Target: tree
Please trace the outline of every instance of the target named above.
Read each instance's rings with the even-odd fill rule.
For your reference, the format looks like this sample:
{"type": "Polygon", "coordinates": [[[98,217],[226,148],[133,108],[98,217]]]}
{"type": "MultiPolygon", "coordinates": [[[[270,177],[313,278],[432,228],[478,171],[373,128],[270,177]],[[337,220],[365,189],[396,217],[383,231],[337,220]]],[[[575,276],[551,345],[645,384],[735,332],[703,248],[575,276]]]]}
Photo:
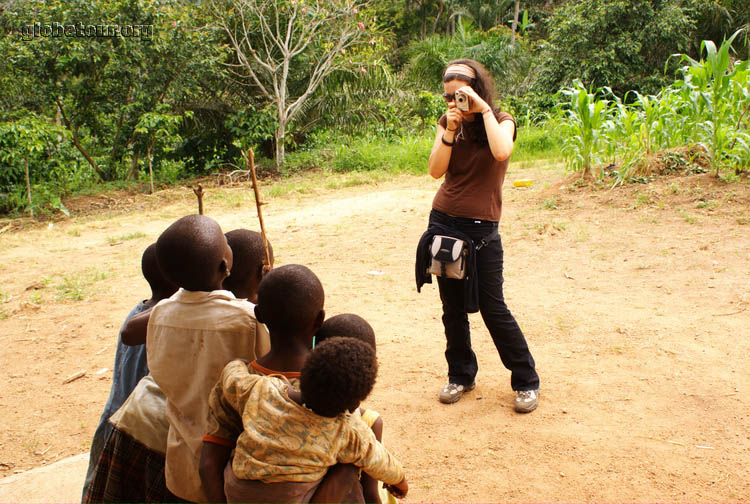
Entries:
{"type": "Polygon", "coordinates": [[[495,0],[490,2],[479,0],[452,0],[449,2],[452,12],[452,17],[460,18],[465,17],[471,20],[477,28],[485,31],[503,23],[503,19],[513,4],[515,0],[495,0]]]}
{"type": "Polygon", "coordinates": [[[302,109],[303,105],[333,71],[346,69],[346,52],[367,41],[364,19],[359,13],[367,4],[362,0],[230,0],[224,1],[214,0],[212,4],[215,24],[227,34],[236,56],[236,63],[230,64],[233,73],[249,84],[265,100],[274,103],[278,121],[275,137],[275,154],[277,171],[282,166],[285,153],[285,141],[289,125],[302,109]]]}
{"type": "Polygon", "coordinates": [[[512,24],[512,33],[511,44],[515,43],[515,39],[518,23],[519,14],[520,6],[520,0],[515,0],[514,14],[512,24]]]}
{"type": "Polygon", "coordinates": [[[656,93],[671,78],[663,73],[665,63],[671,54],[687,52],[690,47],[695,24],[688,9],[678,0],[583,0],[579,2],[569,2],[556,10],[551,23],[548,44],[542,71],[537,84],[542,91],[553,93],[559,89],[570,85],[577,77],[587,86],[598,88],[607,86],[620,96],[631,89],[650,94],[656,93]]]}
{"type": "Polygon", "coordinates": [[[130,176],[134,175],[138,156],[132,152],[136,141],[135,127],[142,115],[156,110],[159,105],[174,103],[195,92],[201,77],[221,55],[221,46],[209,43],[209,32],[192,28],[189,11],[179,2],[147,2],[139,0],[115,0],[96,2],[81,0],[29,0],[10,3],[5,10],[0,10],[0,21],[12,27],[26,27],[0,41],[0,61],[6,60],[10,63],[0,66],[7,73],[0,78],[0,91],[11,89],[18,102],[0,101],[4,113],[9,115],[30,110],[49,117],[58,116],[61,124],[69,131],[73,143],[101,180],[109,180],[128,174],[121,164],[132,153],[130,176]],[[25,87],[13,86],[12,82],[21,82],[25,87]]]}
{"type": "MultiPolygon", "coordinates": [[[[21,120],[7,123],[0,123],[0,163],[3,167],[3,174],[0,180],[2,186],[9,187],[18,183],[22,172],[28,203],[26,207],[32,218],[34,214],[34,204],[32,196],[32,167],[47,165],[48,152],[55,152],[56,139],[62,134],[61,129],[49,124],[35,116],[31,115],[21,120]]],[[[58,196],[55,206],[67,213],[58,196]]]]}
{"type": "MultiPolygon", "coordinates": [[[[152,165],[154,149],[157,148],[164,152],[168,152],[172,151],[177,143],[181,141],[178,131],[179,127],[183,120],[183,116],[170,114],[163,111],[149,112],[142,115],[135,129],[135,133],[139,135],[142,139],[145,147],[149,172],[150,187],[150,191],[153,195],[154,190],[153,181],[153,170],[152,165]]],[[[192,117],[191,113],[187,112],[186,117],[192,117]]]]}

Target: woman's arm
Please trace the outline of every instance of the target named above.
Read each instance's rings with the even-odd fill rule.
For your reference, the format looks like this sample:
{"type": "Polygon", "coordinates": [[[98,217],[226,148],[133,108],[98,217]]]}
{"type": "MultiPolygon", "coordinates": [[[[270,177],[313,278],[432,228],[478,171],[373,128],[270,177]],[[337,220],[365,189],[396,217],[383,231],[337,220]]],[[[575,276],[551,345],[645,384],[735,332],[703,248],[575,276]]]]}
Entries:
{"type": "Polygon", "coordinates": [[[509,120],[505,120],[498,124],[493,111],[488,108],[486,112],[482,113],[489,145],[494,158],[499,161],[504,161],[509,158],[513,150],[513,141],[515,130],[515,125],[513,121],[509,120]]]}
{"type": "Polygon", "coordinates": [[[447,127],[445,129],[442,125],[438,124],[436,134],[428,163],[429,171],[430,175],[437,179],[444,175],[448,168],[452,151],[452,146],[447,144],[455,143],[455,137],[456,131],[461,121],[460,113],[453,104],[450,104],[447,113],[446,111],[447,127]]]}
{"type": "Polygon", "coordinates": [[[513,139],[515,135],[515,125],[513,121],[509,120],[505,120],[498,124],[494,112],[484,100],[469,86],[465,86],[459,89],[471,97],[471,108],[469,112],[476,113],[481,113],[484,123],[490,149],[495,159],[499,161],[503,161],[509,158],[513,150],[513,139]]]}

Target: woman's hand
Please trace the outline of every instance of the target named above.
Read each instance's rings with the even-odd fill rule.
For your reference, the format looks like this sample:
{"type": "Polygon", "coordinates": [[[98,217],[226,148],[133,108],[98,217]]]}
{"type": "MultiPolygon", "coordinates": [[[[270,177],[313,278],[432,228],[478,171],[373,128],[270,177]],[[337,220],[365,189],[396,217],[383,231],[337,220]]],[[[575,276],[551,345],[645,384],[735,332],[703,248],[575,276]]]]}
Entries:
{"type": "Polygon", "coordinates": [[[447,125],[446,129],[452,131],[456,131],[462,121],[461,111],[455,106],[455,102],[450,102],[448,105],[448,109],[445,115],[446,115],[447,125]]]}
{"type": "Polygon", "coordinates": [[[467,95],[470,99],[470,107],[467,113],[482,113],[491,107],[476,93],[472,87],[468,86],[464,86],[460,88],[455,92],[462,92],[467,95]]]}

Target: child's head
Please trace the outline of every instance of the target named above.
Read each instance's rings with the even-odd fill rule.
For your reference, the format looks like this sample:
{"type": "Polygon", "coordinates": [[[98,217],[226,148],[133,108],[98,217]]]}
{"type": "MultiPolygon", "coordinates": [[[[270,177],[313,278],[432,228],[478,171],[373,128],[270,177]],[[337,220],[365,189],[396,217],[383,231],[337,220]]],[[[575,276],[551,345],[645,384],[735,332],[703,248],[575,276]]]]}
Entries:
{"type": "Polygon", "coordinates": [[[377,373],[377,362],[374,347],[358,339],[347,337],[336,337],[322,343],[314,349],[307,359],[302,369],[300,380],[300,388],[304,404],[319,416],[334,417],[347,411],[354,411],[370,393],[374,385],[377,373]]]}
{"type": "Polygon", "coordinates": [[[232,264],[232,252],[218,223],[209,217],[195,214],[182,217],[169,226],[159,237],[156,243],[156,252],[159,265],[166,278],[178,286],[191,291],[209,291],[220,289],[222,282],[229,274],[232,264]]]}
{"type": "MultiPolygon", "coordinates": [[[[265,253],[262,235],[257,232],[245,229],[236,229],[225,234],[228,243],[233,253],[233,264],[230,276],[224,279],[222,287],[233,292],[239,298],[244,298],[257,303],[257,293],[259,284],[263,276],[263,262],[265,258],[265,253]]],[[[273,250],[269,242],[268,244],[271,266],[273,265],[273,250]]]]}
{"type": "Polygon", "coordinates": [[[374,349],[376,348],[375,335],[374,331],[370,324],[364,319],[356,314],[347,313],[336,315],[326,319],[319,331],[316,334],[316,345],[334,337],[353,337],[371,345],[374,349]]]}
{"type": "Polygon", "coordinates": [[[164,275],[159,267],[156,255],[156,243],[148,246],[143,253],[141,263],[142,274],[150,286],[152,293],[152,300],[156,301],[170,297],[177,289],[177,286],[168,280],[164,275]]]}
{"type": "Polygon", "coordinates": [[[272,270],[264,276],[258,289],[257,305],[255,309],[256,318],[268,327],[272,338],[278,333],[304,333],[310,337],[319,329],[323,322],[324,316],[324,294],[323,287],[318,278],[309,268],[301,265],[292,264],[282,266],[272,270]]]}

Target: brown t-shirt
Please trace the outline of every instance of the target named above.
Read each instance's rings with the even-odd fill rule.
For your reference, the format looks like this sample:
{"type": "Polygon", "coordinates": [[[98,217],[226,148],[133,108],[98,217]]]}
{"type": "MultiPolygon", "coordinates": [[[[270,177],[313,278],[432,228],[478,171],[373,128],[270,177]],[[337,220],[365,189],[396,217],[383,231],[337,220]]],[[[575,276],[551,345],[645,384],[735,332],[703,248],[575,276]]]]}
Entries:
{"type": "MultiPolygon", "coordinates": [[[[479,117],[472,122],[463,122],[463,138],[458,138],[458,131],[452,149],[450,161],[445,175],[445,179],[434,198],[432,208],[451,216],[486,220],[496,222],[500,220],[502,208],[502,188],[509,161],[497,161],[493,156],[486,138],[479,138],[478,122],[483,120],[479,117]]],[[[509,113],[495,111],[498,123],[506,120],[515,121],[509,113]]],[[[444,114],[437,122],[445,128],[448,123],[444,114]]],[[[516,140],[516,130],[512,139],[516,140]]]]}

